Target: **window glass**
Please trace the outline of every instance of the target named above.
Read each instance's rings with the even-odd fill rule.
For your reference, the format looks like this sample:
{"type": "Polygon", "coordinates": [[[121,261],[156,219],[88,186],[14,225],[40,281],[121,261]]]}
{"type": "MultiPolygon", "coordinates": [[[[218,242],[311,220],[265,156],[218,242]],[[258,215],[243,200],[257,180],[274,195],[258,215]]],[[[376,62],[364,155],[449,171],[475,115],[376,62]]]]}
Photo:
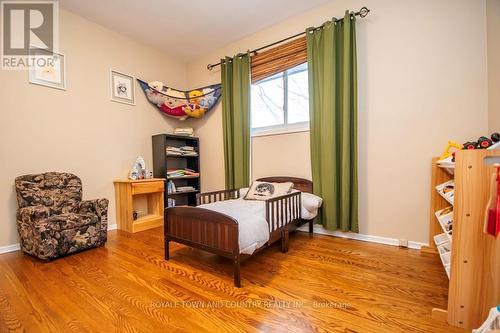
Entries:
{"type": "Polygon", "coordinates": [[[297,67],[302,67],[302,70],[293,72],[290,70],[288,74],[288,100],[287,98],[288,123],[291,124],[309,121],[309,106],[308,83],[308,73],[306,64],[297,67]]]}
{"type": "Polygon", "coordinates": [[[251,92],[251,124],[252,128],[266,127],[279,125],[284,123],[284,97],[283,86],[284,82],[283,77],[283,73],[278,74],[260,81],[252,85],[251,92]]]}
{"type": "Polygon", "coordinates": [[[308,127],[309,115],[308,80],[307,63],[305,63],[252,84],[251,91],[251,121],[252,133],[265,132],[272,130],[302,129],[308,127]]]}

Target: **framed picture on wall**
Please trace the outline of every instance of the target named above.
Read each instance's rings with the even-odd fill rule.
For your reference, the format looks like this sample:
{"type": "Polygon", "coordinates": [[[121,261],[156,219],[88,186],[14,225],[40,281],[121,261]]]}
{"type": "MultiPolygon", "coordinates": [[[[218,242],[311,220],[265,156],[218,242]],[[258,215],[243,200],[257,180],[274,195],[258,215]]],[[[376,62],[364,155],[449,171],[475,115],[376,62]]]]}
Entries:
{"type": "Polygon", "coordinates": [[[34,59],[33,63],[29,68],[29,83],[65,90],[66,88],[65,56],[63,54],[51,52],[47,50],[39,49],[30,49],[30,54],[34,59]]]}
{"type": "Polygon", "coordinates": [[[110,80],[111,96],[111,100],[116,102],[123,103],[131,105],[135,105],[135,96],[134,77],[114,70],[110,70],[110,80]]]}

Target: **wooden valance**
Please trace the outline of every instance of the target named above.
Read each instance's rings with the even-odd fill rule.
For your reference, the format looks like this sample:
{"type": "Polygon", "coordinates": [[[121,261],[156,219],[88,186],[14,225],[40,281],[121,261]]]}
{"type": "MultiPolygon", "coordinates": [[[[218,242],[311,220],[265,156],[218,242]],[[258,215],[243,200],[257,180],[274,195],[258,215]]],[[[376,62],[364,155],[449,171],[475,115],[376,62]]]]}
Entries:
{"type": "Polygon", "coordinates": [[[252,83],[286,70],[301,64],[307,62],[307,45],[305,35],[289,42],[280,45],[253,56],[251,60],[251,75],[252,83]]]}

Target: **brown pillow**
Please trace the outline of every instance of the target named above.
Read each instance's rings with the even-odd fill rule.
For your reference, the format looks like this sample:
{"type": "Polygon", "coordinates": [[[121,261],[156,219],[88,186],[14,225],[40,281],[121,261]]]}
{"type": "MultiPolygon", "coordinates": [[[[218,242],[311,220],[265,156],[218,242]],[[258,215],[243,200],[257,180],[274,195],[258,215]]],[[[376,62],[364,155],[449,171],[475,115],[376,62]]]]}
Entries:
{"type": "Polygon", "coordinates": [[[293,183],[289,182],[281,183],[273,183],[257,181],[254,181],[251,186],[244,198],[246,200],[265,200],[288,194],[292,189],[293,183]]]}

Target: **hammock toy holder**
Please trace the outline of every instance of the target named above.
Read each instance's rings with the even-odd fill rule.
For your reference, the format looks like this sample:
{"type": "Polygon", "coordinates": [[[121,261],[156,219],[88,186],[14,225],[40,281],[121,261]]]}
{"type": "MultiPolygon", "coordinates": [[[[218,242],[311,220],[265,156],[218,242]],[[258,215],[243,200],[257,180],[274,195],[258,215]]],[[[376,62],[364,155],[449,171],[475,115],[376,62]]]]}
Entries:
{"type": "Polygon", "coordinates": [[[155,82],[150,84],[144,81],[137,79],[149,102],[166,115],[180,120],[184,120],[190,118],[200,119],[208,112],[214,108],[221,98],[222,92],[221,84],[215,84],[196,89],[185,91],[175,89],[164,86],[159,82],[155,82]]]}

